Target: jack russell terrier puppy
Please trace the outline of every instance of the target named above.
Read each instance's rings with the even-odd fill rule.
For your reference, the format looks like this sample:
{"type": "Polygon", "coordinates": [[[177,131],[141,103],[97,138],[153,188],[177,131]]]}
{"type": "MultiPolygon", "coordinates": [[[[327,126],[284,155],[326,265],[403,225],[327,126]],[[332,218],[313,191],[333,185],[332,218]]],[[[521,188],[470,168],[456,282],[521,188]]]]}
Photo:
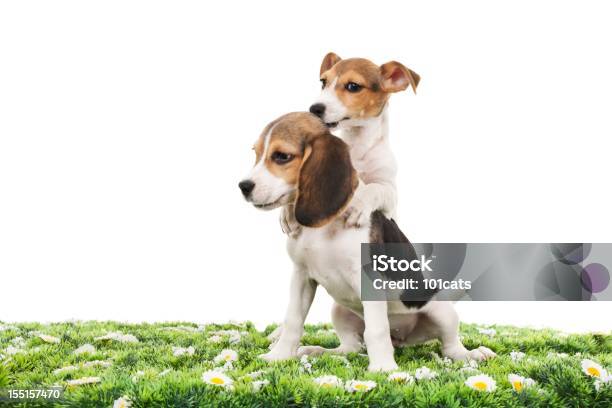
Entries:
{"type": "MultiPolygon", "coordinates": [[[[372,212],[379,209],[388,218],[396,218],[397,195],[395,178],[397,171],[396,161],[389,144],[387,111],[388,101],[392,93],[403,91],[410,86],[415,93],[420,80],[420,76],[400,63],[392,61],[379,66],[368,60],[361,58],[342,59],[336,54],[330,51],[324,58],[320,67],[320,80],[323,88],[320,96],[310,108],[310,112],[321,118],[328,128],[340,130],[340,137],[348,144],[352,163],[365,186],[352,201],[343,214],[346,227],[358,227],[367,223],[372,212]]],[[[291,236],[299,233],[300,227],[293,215],[294,209],[289,205],[281,210],[280,222],[283,232],[291,236]]],[[[272,341],[277,341],[282,331],[281,325],[267,337],[272,341]]]]}
{"type": "MultiPolygon", "coordinates": [[[[322,91],[318,99],[310,108],[310,112],[321,118],[328,128],[340,130],[340,137],[348,144],[352,163],[365,186],[352,201],[344,213],[345,225],[351,227],[365,225],[373,211],[379,210],[389,218],[395,217],[397,198],[395,179],[397,171],[396,162],[389,144],[387,111],[388,101],[391,94],[411,87],[415,93],[420,80],[420,76],[397,61],[392,61],[379,66],[366,59],[358,58],[342,59],[331,51],[324,57],[320,69],[320,78],[322,85],[322,91]]],[[[281,213],[281,227],[286,234],[295,234],[299,229],[299,225],[292,216],[292,209],[289,205],[281,213]]]]}
{"type": "Polygon", "coordinates": [[[296,356],[329,352],[341,354],[360,351],[364,340],[370,361],[369,371],[392,371],[398,368],[394,358],[394,345],[414,344],[437,338],[442,342],[442,354],[455,360],[482,360],[496,355],[489,348],[481,347],[470,351],[463,346],[458,335],[459,320],[451,302],[432,301],[414,302],[390,301],[362,301],[360,297],[361,281],[361,243],[401,242],[414,249],[396,225],[380,211],[373,211],[360,227],[346,228],[342,214],[368,187],[359,177],[351,162],[349,146],[339,138],[331,134],[328,128],[315,116],[305,112],[287,114],[269,124],[255,144],[256,162],[247,178],[240,182],[239,186],[245,198],[257,208],[266,210],[290,206],[301,229],[299,234],[288,237],[287,249],[294,265],[290,288],[290,299],[281,335],[269,352],[261,357],[269,361],[283,360],[296,356]],[[332,313],[332,321],[341,344],[333,350],[315,346],[299,346],[305,320],[318,285],[322,285],[335,301],[332,313]]]}

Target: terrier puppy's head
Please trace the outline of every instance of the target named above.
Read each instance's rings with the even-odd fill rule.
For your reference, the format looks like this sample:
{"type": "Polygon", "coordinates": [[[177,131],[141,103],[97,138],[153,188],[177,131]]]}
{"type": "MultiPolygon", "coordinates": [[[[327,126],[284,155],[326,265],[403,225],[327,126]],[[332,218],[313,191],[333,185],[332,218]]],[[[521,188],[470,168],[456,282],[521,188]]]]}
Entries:
{"type": "Polygon", "coordinates": [[[360,58],[342,59],[334,53],[328,53],[323,59],[320,70],[320,78],[322,85],[322,91],[319,97],[310,108],[310,112],[321,118],[329,128],[359,126],[365,120],[380,115],[391,93],[402,91],[410,85],[415,93],[420,79],[419,75],[398,62],[392,61],[379,66],[366,59],[360,58]]]}

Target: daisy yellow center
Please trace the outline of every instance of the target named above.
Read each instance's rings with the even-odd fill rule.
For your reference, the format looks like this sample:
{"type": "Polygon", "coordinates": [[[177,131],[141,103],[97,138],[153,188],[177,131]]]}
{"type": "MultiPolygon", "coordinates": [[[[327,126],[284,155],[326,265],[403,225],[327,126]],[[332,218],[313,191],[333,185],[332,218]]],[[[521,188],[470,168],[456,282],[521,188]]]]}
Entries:
{"type": "Polygon", "coordinates": [[[478,390],[483,391],[487,389],[487,385],[486,383],[482,381],[478,381],[473,384],[473,387],[478,390]]]}
{"type": "Polygon", "coordinates": [[[596,377],[600,377],[601,375],[600,371],[597,368],[593,367],[588,367],[587,370],[587,372],[591,375],[596,377]]]}
{"type": "Polygon", "coordinates": [[[330,383],[322,383],[322,387],[327,388],[333,387],[332,386],[332,384],[330,383]]]}
{"type": "Polygon", "coordinates": [[[513,384],[514,389],[517,391],[521,391],[521,390],[523,386],[521,382],[519,381],[515,381],[513,384]]]}
{"type": "Polygon", "coordinates": [[[218,377],[214,377],[210,380],[212,384],[218,385],[222,385],[224,384],[224,380],[222,378],[218,377]]]}
{"type": "Polygon", "coordinates": [[[231,357],[230,355],[226,355],[225,358],[226,361],[228,361],[232,358],[231,357]]]}
{"type": "Polygon", "coordinates": [[[353,387],[356,389],[362,391],[360,390],[364,390],[367,389],[367,385],[365,384],[357,384],[353,387]]]}

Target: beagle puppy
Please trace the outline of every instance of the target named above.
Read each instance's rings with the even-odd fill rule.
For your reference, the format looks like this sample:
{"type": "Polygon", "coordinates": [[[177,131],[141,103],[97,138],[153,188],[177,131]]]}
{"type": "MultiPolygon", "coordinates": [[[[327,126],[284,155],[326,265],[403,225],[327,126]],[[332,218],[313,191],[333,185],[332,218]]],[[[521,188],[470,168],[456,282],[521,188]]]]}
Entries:
{"type": "Polygon", "coordinates": [[[463,346],[458,335],[459,320],[451,302],[432,301],[422,302],[382,301],[364,301],[360,300],[361,278],[361,243],[374,242],[402,242],[413,251],[412,246],[393,221],[380,211],[372,211],[360,227],[346,228],[341,214],[367,187],[352,165],[349,146],[339,138],[332,135],[327,127],[315,115],[303,112],[284,115],[267,126],[255,144],[256,162],[248,176],[238,184],[246,200],[257,208],[264,210],[291,206],[295,219],[302,226],[300,234],[288,237],[287,250],[294,264],[290,287],[290,298],[280,338],[262,358],[268,361],[284,360],[295,356],[320,354],[326,352],[342,354],[361,351],[364,341],[370,361],[369,371],[392,371],[397,369],[393,346],[418,343],[437,338],[442,342],[442,354],[455,360],[475,359],[482,360],[496,355],[489,348],[481,347],[470,351],[463,346]],[[324,287],[335,301],[332,312],[332,322],[341,343],[332,350],[314,346],[299,346],[305,319],[319,285],[324,287]]]}

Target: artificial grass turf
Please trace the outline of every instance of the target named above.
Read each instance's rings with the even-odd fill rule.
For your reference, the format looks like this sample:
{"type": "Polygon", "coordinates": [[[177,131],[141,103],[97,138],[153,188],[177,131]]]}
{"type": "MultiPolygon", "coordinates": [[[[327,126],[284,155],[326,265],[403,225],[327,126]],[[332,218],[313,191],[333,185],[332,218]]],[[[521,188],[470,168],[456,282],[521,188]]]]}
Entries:
{"type": "MultiPolygon", "coordinates": [[[[609,369],[612,365],[612,334],[573,334],[567,336],[552,330],[534,330],[503,326],[494,327],[495,335],[481,334],[476,326],[463,324],[461,330],[464,343],[469,349],[483,344],[495,351],[499,357],[479,364],[475,371],[462,370],[463,362],[450,363],[440,359],[438,342],[396,349],[395,356],[401,370],[414,374],[417,368],[425,366],[439,374],[433,379],[398,385],[388,380],[388,374],[367,372],[367,356],[357,353],[349,354],[346,359],[327,355],[308,359],[308,365],[297,359],[269,364],[256,356],[267,351],[269,342],[265,337],[274,327],[259,333],[250,323],[197,326],[189,323],[127,324],[112,322],[71,322],[45,325],[36,323],[0,325],[0,390],[34,388],[61,385],[65,391],[61,400],[0,401],[0,406],[49,406],[110,407],[118,397],[129,396],[133,407],[167,406],[259,406],[334,406],[505,407],[509,406],[612,407],[612,383],[595,390],[594,379],[581,372],[581,360],[588,358],[609,369]],[[235,381],[232,390],[203,383],[202,373],[224,365],[213,360],[224,349],[234,349],[239,357],[224,373],[235,381]],[[332,374],[344,381],[354,379],[375,381],[377,385],[372,391],[351,393],[342,388],[322,388],[313,382],[313,378],[332,374]],[[475,391],[464,384],[466,378],[478,372],[489,375],[498,383],[494,392],[475,391]],[[536,386],[517,393],[512,390],[507,378],[510,372],[535,379],[536,386]],[[99,336],[118,331],[136,336],[139,342],[125,343],[115,340],[94,340],[99,336]],[[93,376],[101,378],[98,384],[68,386],[67,380],[93,376]],[[264,370],[257,380],[269,380],[268,384],[256,392],[248,373],[264,370]],[[194,355],[174,356],[172,346],[194,347],[194,355]],[[74,350],[86,343],[94,344],[96,353],[75,355],[74,350]],[[106,368],[101,366],[83,367],[81,363],[95,360],[110,361],[112,365],[106,368]],[[47,343],[38,336],[42,333],[59,338],[59,343],[47,343]],[[527,355],[519,361],[512,361],[510,351],[522,351],[527,355]],[[67,366],[75,366],[76,370],[56,374],[52,371],[67,366]],[[220,329],[233,331],[215,335],[220,329]]],[[[339,343],[329,325],[307,327],[302,343],[334,347],[339,343]]]]}

